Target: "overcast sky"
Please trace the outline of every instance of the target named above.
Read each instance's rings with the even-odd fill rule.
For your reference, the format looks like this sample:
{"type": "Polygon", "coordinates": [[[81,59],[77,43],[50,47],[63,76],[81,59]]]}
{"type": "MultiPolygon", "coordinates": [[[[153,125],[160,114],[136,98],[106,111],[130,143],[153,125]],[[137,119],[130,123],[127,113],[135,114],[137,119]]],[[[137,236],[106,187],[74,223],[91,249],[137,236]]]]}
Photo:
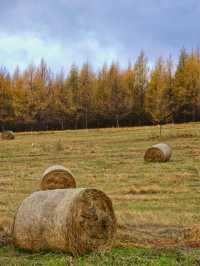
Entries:
{"type": "Polygon", "coordinates": [[[74,63],[79,65],[88,60],[93,66],[97,67],[101,66],[104,62],[110,62],[115,59],[124,66],[129,61],[134,61],[141,50],[144,50],[150,62],[154,62],[161,55],[165,57],[171,55],[176,58],[180,48],[184,47],[190,49],[200,46],[200,27],[199,23],[200,13],[200,0],[102,0],[0,0],[0,64],[5,66],[12,71],[15,66],[18,65],[23,68],[31,62],[38,63],[43,57],[56,72],[63,66],[67,69],[74,63]]]}

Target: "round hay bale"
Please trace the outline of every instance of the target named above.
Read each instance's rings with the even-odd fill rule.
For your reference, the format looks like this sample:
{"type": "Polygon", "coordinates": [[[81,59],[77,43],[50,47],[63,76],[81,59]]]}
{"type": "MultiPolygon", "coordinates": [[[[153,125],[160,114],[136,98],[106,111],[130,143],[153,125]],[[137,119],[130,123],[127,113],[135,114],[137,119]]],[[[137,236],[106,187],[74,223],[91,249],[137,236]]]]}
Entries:
{"type": "Polygon", "coordinates": [[[15,139],[15,136],[13,132],[11,131],[3,131],[1,134],[2,141],[3,140],[11,140],[15,139]]]}
{"type": "Polygon", "coordinates": [[[75,188],[76,186],[76,184],[75,179],[71,172],[66,168],[60,165],[55,165],[48,168],[47,168],[42,177],[41,186],[41,190],[51,190],[56,189],[75,188]]]}
{"type": "Polygon", "coordinates": [[[16,214],[13,229],[13,238],[15,246],[24,249],[34,251],[43,251],[47,250],[52,251],[58,251],[67,252],[76,255],[84,254],[93,251],[103,251],[111,248],[116,231],[116,219],[111,200],[101,191],[94,189],[89,189],[81,188],[79,189],[62,189],[56,190],[35,192],[23,201],[16,214]]]}
{"type": "Polygon", "coordinates": [[[145,161],[154,162],[164,162],[169,161],[170,158],[172,154],[172,149],[169,145],[164,143],[160,143],[160,144],[155,145],[148,149],[147,150],[144,157],[145,161]]]}

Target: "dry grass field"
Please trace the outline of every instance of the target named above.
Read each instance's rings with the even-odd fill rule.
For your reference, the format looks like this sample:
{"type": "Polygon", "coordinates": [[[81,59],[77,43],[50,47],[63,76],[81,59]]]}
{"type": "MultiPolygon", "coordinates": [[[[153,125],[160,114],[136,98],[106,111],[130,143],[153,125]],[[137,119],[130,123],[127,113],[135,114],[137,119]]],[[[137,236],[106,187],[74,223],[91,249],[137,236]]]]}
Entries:
{"type": "Polygon", "coordinates": [[[167,125],[163,127],[163,135],[160,140],[158,136],[159,132],[159,127],[150,127],[114,129],[78,130],[76,131],[17,133],[14,141],[0,141],[0,265],[119,265],[200,265],[200,218],[200,123],[195,123],[180,125],[167,125]],[[80,258],[65,257],[61,254],[29,254],[15,249],[11,246],[5,246],[7,239],[6,232],[10,231],[9,227],[16,211],[22,200],[33,191],[39,190],[41,176],[45,169],[54,164],[61,164],[70,169],[75,176],[78,187],[90,187],[102,190],[109,195],[113,202],[118,222],[118,232],[113,251],[107,254],[93,255],[80,258]],[[145,150],[150,146],[159,142],[165,142],[171,145],[173,149],[173,154],[169,163],[146,163],[143,159],[145,150]]]}

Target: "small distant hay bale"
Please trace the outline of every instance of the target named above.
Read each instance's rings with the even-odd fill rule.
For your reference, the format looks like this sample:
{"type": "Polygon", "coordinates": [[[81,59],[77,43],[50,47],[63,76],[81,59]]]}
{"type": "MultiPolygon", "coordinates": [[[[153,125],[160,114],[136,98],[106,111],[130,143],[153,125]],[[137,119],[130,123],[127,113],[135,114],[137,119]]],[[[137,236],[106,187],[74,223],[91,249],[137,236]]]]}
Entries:
{"type": "Polygon", "coordinates": [[[107,195],[100,191],[95,189],[89,189],[82,188],[78,189],[60,189],[56,190],[35,192],[23,201],[16,214],[13,229],[13,240],[16,247],[32,251],[58,251],[70,253],[74,255],[80,255],[94,251],[96,252],[109,250],[111,249],[116,232],[116,219],[111,201],[107,195]]]}
{"type": "Polygon", "coordinates": [[[164,162],[169,161],[170,158],[172,154],[172,149],[169,145],[164,143],[160,143],[160,144],[155,145],[148,149],[147,150],[145,153],[144,160],[150,162],[164,162]]]}
{"type": "Polygon", "coordinates": [[[2,141],[3,140],[11,140],[15,139],[15,136],[13,132],[11,131],[3,131],[1,134],[2,141]]]}
{"type": "Polygon", "coordinates": [[[56,189],[75,188],[76,186],[76,182],[74,177],[70,171],[66,168],[60,165],[54,165],[48,168],[47,168],[42,177],[41,186],[41,190],[51,190],[56,189]]]}

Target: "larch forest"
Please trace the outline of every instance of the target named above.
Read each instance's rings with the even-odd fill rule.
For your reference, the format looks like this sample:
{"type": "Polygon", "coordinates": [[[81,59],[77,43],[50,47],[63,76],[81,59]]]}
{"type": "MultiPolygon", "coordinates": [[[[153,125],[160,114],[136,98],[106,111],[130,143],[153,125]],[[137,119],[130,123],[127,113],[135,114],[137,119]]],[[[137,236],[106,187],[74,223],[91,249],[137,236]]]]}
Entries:
{"type": "Polygon", "coordinates": [[[127,68],[121,68],[119,63],[115,62],[109,65],[105,63],[98,71],[94,71],[92,66],[87,62],[80,67],[73,65],[67,74],[62,71],[58,74],[54,74],[43,58],[38,66],[30,65],[22,72],[18,66],[11,75],[3,66],[0,70],[0,122],[1,130],[10,129],[17,131],[68,129],[128,126],[173,123],[196,121],[200,120],[200,54],[199,49],[189,52],[181,48],[177,63],[174,62],[171,57],[164,59],[160,57],[152,68],[150,67],[145,53],[142,51],[134,63],[129,63],[127,68]]]}

